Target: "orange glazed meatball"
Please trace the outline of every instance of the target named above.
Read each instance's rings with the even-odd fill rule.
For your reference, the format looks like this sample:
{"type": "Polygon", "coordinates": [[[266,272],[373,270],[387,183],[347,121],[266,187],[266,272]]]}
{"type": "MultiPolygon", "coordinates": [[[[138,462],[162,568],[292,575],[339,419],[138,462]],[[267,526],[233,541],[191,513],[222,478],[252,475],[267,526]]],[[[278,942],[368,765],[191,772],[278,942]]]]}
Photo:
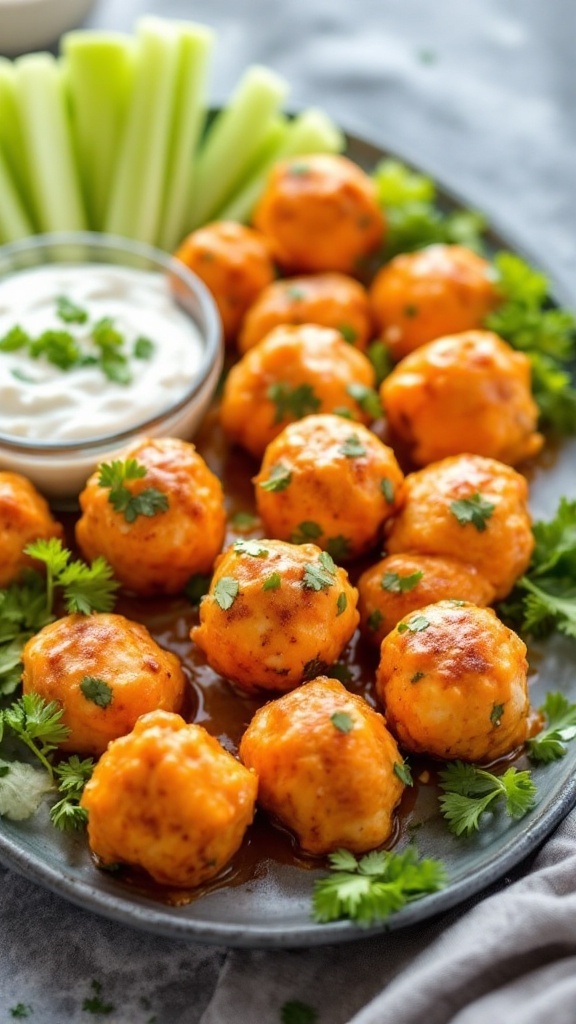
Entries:
{"type": "Polygon", "coordinates": [[[60,539],[64,536],[62,526],[53,519],[47,502],[36,490],[30,481],[19,474],[5,471],[0,473],[0,588],[4,588],[18,578],[23,569],[34,567],[36,563],[23,553],[25,547],[33,541],[55,537],[60,539]]]}
{"type": "Polygon", "coordinates": [[[307,324],[299,326],[286,325],[277,327],[261,342],[247,353],[231,370],[225,383],[221,407],[221,420],[224,431],[230,440],[241,445],[257,458],[261,458],[267,445],[279,434],[287,423],[313,413],[343,411],[366,424],[372,417],[363,410],[363,399],[353,396],[365,393],[374,387],[375,377],[373,368],[366,356],[345,342],[336,330],[307,324]]]}
{"type": "Polygon", "coordinates": [[[284,269],[295,272],[338,271],[355,274],[363,259],[378,247],[384,235],[384,217],[377,200],[375,183],[358,166],[343,156],[321,154],[279,161],[271,172],[267,185],[254,213],[254,225],[271,240],[274,256],[284,269]]]}
{"type": "Polygon", "coordinates": [[[342,847],[359,854],[383,844],[392,834],[394,810],[401,798],[404,786],[397,773],[403,762],[395,741],[386,728],[384,719],[360,697],[349,693],[339,681],[322,676],[289,694],[267,704],[256,713],[241,741],[240,754],[243,762],[259,775],[259,804],[296,834],[302,849],[318,856],[342,847]]]}
{"type": "Polygon", "coordinates": [[[382,384],[380,393],[389,424],[397,437],[408,443],[413,461],[421,466],[459,452],[484,455],[512,465],[538,453],[543,445],[543,436],[537,432],[538,408],[532,396],[530,362],[526,355],[515,351],[497,335],[486,331],[469,331],[461,334],[438,339],[423,346],[402,360],[382,384]]]}
{"type": "Polygon", "coordinates": [[[530,561],[534,543],[527,503],[528,487],[525,478],[509,467],[494,460],[472,455],[461,455],[445,459],[407,476],[404,483],[402,508],[391,523],[385,545],[389,553],[410,552],[444,556],[464,560],[472,565],[494,588],[494,598],[499,600],[508,594],[517,578],[525,571],[530,561]]]}
{"type": "Polygon", "coordinates": [[[425,343],[441,336],[481,327],[485,317],[499,301],[491,265],[471,250],[457,245],[434,245],[415,252],[396,256],[376,274],[370,290],[372,309],[383,339],[388,344],[393,358],[398,360],[425,343]]]}
{"type": "Polygon", "coordinates": [[[293,545],[276,540],[238,541],[219,557],[209,593],[200,604],[200,625],[192,629],[191,638],[204,652],[211,667],[246,691],[268,690],[287,691],[318,674],[322,665],[329,665],[336,660],[356,629],[359,618],[356,608],[357,590],[350,584],[346,571],[336,566],[329,555],[313,544],[293,545]]]}
{"type": "Polygon", "coordinates": [[[159,647],[144,626],[118,615],[101,613],[87,616],[71,615],[49,624],[27,642],[23,652],[23,693],[38,693],[47,701],[57,700],[64,709],[62,721],[70,730],[70,737],[59,747],[79,753],[100,755],[110,741],[129,732],[141,715],[154,710],[179,711],[182,704],[186,680],[177,657],[159,647]]]}
{"type": "Polygon", "coordinates": [[[88,835],[90,847],[104,867],[121,863],[142,868],[161,884],[179,887],[195,887],[217,875],[236,852],[253,817],[257,786],[256,776],[242,765],[199,725],[187,724],[179,715],[158,711],[143,716],[130,734],[113,742],[97,764],[82,797],[81,804],[88,812],[88,835]]]}
{"type": "Polygon", "coordinates": [[[394,510],[403,480],[403,474],[391,449],[385,445],[367,428],[338,416],[326,414],[311,416],[290,425],[267,447],[260,472],[255,479],[257,508],[267,534],[286,540],[296,541],[307,535],[339,561],[356,557],[373,547],[380,535],[382,525],[394,510]]]}
{"type": "Polygon", "coordinates": [[[239,336],[238,343],[241,352],[245,352],[259,342],[275,327],[281,324],[295,324],[312,323],[338,330],[344,340],[364,350],[372,334],[372,320],[367,292],[360,283],[345,275],[337,273],[326,273],[278,280],[264,289],[246,314],[239,336]]]}
{"type": "Polygon", "coordinates": [[[431,603],[450,598],[463,600],[479,606],[490,604],[494,597],[494,587],[478,573],[474,567],[452,558],[403,553],[386,557],[365,571],[358,580],[359,604],[362,632],[369,641],[378,646],[399,621],[411,612],[431,603]]]}
{"type": "Polygon", "coordinates": [[[222,221],[209,224],[195,231],[186,237],[174,256],[197,274],[210,290],[216,302],[222,321],[225,340],[230,343],[236,336],[245,313],[263,289],[273,281],[275,274],[268,243],[264,237],[252,229],[235,222],[222,221]]]}
{"type": "Polygon", "coordinates": [[[376,682],[378,696],[384,705],[389,726],[403,748],[413,753],[427,753],[439,758],[489,762],[510,753],[526,740],[528,711],[526,646],[520,638],[500,621],[492,610],[456,601],[444,601],[426,606],[404,618],[383,641],[376,682]]]}
{"type": "Polygon", "coordinates": [[[193,574],[209,572],[222,546],[225,532],[225,514],[221,484],[191,444],[175,438],[142,439],[122,454],[125,460],[135,460],[142,475],[124,482],[130,503],[116,501],[113,488],[102,482],[102,466],[91,476],[79,500],[83,514],[76,524],[76,539],[83,553],[90,561],[100,554],[112,565],[116,578],[127,588],[144,595],[178,593],[193,574]],[[157,493],[153,502],[150,491],[157,493]]]}

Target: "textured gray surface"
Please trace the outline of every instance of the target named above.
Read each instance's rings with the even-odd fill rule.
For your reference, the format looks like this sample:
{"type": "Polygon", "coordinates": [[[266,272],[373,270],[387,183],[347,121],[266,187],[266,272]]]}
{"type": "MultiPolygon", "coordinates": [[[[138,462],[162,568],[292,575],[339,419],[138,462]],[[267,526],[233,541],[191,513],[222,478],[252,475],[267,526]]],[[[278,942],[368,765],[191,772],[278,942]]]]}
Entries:
{"type": "MultiPolygon", "coordinates": [[[[575,78],[573,51],[576,8],[569,0],[466,0],[354,0],[289,0],[277,5],[268,0],[158,0],[147,5],[136,0],[101,0],[88,25],[129,29],[144,10],[207,22],[219,31],[211,86],[215,103],[225,98],[248,62],[261,61],[288,76],[294,105],[320,105],[345,126],[413,159],[485,211],[551,268],[557,281],[576,298],[576,208],[573,183],[576,166],[575,78]]],[[[447,927],[457,914],[412,930],[342,948],[290,953],[231,953],[147,936],[83,912],[8,871],[0,871],[0,1022],[11,1020],[10,1009],[20,1002],[33,1008],[29,1020],[46,1024],[104,1019],[120,1024],[195,1024],[276,1024],[283,1001],[299,998],[321,1008],[320,1024],[343,1024],[384,988],[379,1004],[364,1011],[357,1023],[426,1021],[474,1024],[481,1020],[570,1024],[576,939],[573,887],[576,826],[569,819],[525,880],[460,918],[455,936],[447,927]],[[81,1008],[93,978],[103,983],[102,996],[116,1007],[107,1017],[93,1017],[81,1008]],[[483,948],[490,929],[497,939],[472,971],[472,935],[483,948]],[[544,984],[549,999],[543,1008],[538,999],[544,984]],[[493,963],[504,958],[504,968],[494,976],[493,963]],[[517,957],[510,955],[522,937],[517,957]]]]}

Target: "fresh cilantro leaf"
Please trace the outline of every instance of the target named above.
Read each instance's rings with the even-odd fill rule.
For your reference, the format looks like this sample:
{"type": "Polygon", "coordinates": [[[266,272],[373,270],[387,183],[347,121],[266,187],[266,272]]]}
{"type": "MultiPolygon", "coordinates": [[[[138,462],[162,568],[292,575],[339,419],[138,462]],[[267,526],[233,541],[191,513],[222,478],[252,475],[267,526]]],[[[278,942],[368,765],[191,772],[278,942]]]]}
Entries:
{"type": "Polygon", "coordinates": [[[329,677],[340,681],[343,685],[347,685],[352,681],[353,677],[352,671],[350,669],[344,662],[336,662],[327,668],[326,673],[329,677]]]}
{"type": "Polygon", "coordinates": [[[107,1015],[114,1012],[115,1008],[113,1004],[104,1002],[101,997],[102,984],[94,979],[91,984],[93,995],[84,999],[82,1007],[83,1010],[94,1014],[107,1015]]]}
{"type": "Polygon", "coordinates": [[[358,435],[354,434],[347,437],[339,448],[340,453],[349,458],[358,458],[366,455],[366,449],[361,442],[358,435]]]}
{"type": "Polygon", "coordinates": [[[301,544],[316,540],[323,535],[323,531],[319,524],[313,521],[304,521],[299,523],[296,531],[290,537],[291,542],[297,544],[301,544]]]}
{"type": "Polygon", "coordinates": [[[566,753],[565,743],[576,737],[576,704],[570,703],[564,694],[557,692],[551,692],[546,695],[544,703],[539,709],[540,713],[545,717],[547,723],[541,732],[527,741],[526,746],[529,755],[532,760],[543,763],[547,763],[562,758],[566,753]]]}
{"type": "Polygon", "coordinates": [[[37,338],[30,342],[29,351],[32,358],[36,359],[42,356],[49,362],[65,372],[78,365],[81,359],[81,353],[80,348],[75,338],[69,332],[61,330],[46,330],[37,338]]]}
{"type": "Polygon", "coordinates": [[[114,694],[112,688],[105,680],[91,676],[84,676],[80,683],[80,689],[85,698],[93,703],[100,708],[104,709],[112,703],[114,694]]]}
{"type": "Polygon", "coordinates": [[[88,319],[88,312],[79,306],[66,296],[58,296],[56,300],[56,314],[60,320],[66,323],[71,323],[84,324],[88,319]]]}
{"type": "Polygon", "coordinates": [[[113,578],[113,571],[111,567],[102,556],[98,556],[89,567],[80,561],[74,561],[67,565],[57,580],[58,586],[62,588],[65,606],[68,614],[91,614],[95,612],[109,612],[113,609],[115,602],[115,594],[121,584],[113,578]]]}
{"type": "Polygon", "coordinates": [[[490,720],[492,724],[496,727],[500,725],[503,713],[506,705],[494,703],[490,715],[490,720]]]}
{"type": "Polygon", "coordinates": [[[316,591],[327,589],[333,585],[336,572],[336,566],[330,555],[325,551],[320,554],[318,563],[307,563],[305,567],[302,587],[316,591]]]}
{"type": "Polygon", "coordinates": [[[104,463],[99,466],[99,474],[98,483],[100,487],[110,488],[109,501],[115,511],[123,514],[126,522],[131,524],[140,516],[152,517],[161,512],[167,511],[169,507],[169,500],[167,495],[154,488],[148,488],[134,495],[125,483],[144,478],[147,474],[147,469],[134,459],[129,459],[123,462],[116,460],[109,464],[104,463]]]}
{"type": "Polygon", "coordinates": [[[326,550],[334,560],[339,561],[346,559],[348,557],[350,549],[350,543],[349,539],[341,535],[326,539],[326,550]]]}
{"type": "Polygon", "coordinates": [[[381,583],[381,588],[392,593],[407,593],[414,589],[423,577],[424,573],[420,570],[413,573],[404,575],[392,572],[386,572],[382,578],[381,583]]]}
{"type": "Polygon", "coordinates": [[[29,345],[31,341],[30,335],[19,325],[14,325],[0,340],[0,351],[7,352],[13,352],[21,349],[29,345]]]}
{"type": "Polygon", "coordinates": [[[29,1017],[33,1013],[32,1007],[28,1004],[24,1004],[20,1002],[13,1007],[10,1008],[10,1014],[13,1019],[24,1019],[29,1017]]]}
{"type": "Polygon", "coordinates": [[[441,862],[430,859],[420,860],[414,846],[410,846],[401,853],[389,851],[375,851],[358,859],[352,854],[342,849],[328,856],[332,873],[315,883],[313,894],[313,915],[315,920],[321,923],[348,917],[362,927],[384,920],[408,903],[443,887],[446,883],[446,872],[441,862]]]}
{"type": "Polygon", "coordinates": [[[429,620],[425,616],[418,614],[408,621],[409,622],[402,621],[398,624],[397,629],[399,633],[404,633],[408,631],[415,633],[417,632],[421,632],[429,628],[430,624],[429,620]]]}
{"type": "Polygon", "coordinates": [[[262,589],[266,591],[271,590],[276,590],[280,588],[282,580],[280,572],[274,572],[265,580],[263,584],[262,589]]]}
{"type": "Polygon", "coordinates": [[[70,729],[62,723],[63,709],[56,701],[47,702],[39,695],[35,693],[25,694],[3,710],[3,722],[14,734],[40,761],[53,779],[53,768],[48,759],[48,755],[57,749],[58,745],[66,740],[70,734],[70,729]]]}
{"type": "Polygon", "coordinates": [[[337,616],[340,616],[346,610],[347,606],[347,595],[343,590],[339,595],[337,601],[337,616]]]}
{"type": "Polygon", "coordinates": [[[514,768],[507,769],[503,774],[498,776],[477,766],[456,760],[440,772],[440,786],[445,793],[440,798],[440,808],[452,832],[457,835],[470,835],[481,827],[481,816],[494,801],[504,802],[506,813],[513,818],[523,817],[535,804],[536,790],[529,771],[520,771],[514,768]]]}
{"type": "Polygon", "coordinates": [[[450,505],[450,511],[461,525],[472,524],[478,532],[484,532],[487,528],[487,522],[491,517],[496,507],[495,505],[489,502],[477,491],[468,498],[452,501],[450,505]]]}
{"type": "Polygon", "coordinates": [[[263,546],[262,542],[255,540],[246,540],[242,539],[236,541],[234,544],[234,550],[239,554],[244,554],[253,557],[265,559],[269,554],[269,549],[263,546]]]}
{"type": "Polygon", "coordinates": [[[360,383],[351,383],[346,388],[347,392],[358,404],[365,413],[373,419],[378,419],[382,414],[382,408],[378,392],[372,388],[360,383]]]}
{"type": "Polygon", "coordinates": [[[134,357],[143,360],[150,360],[154,354],[155,346],[153,342],[148,338],[144,336],[138,336],[134,342],[133,353],[134,357]]]}
{"type": "Polygon", "coordinates": [[[354,724],[352,717],[346,712],[336,712],[332,714],[330,719],[335,728],[342,733],[346,734],[352,731],[354,724]]]}
{"type": "Polygon", "coordinates": [[[576,433],[576,390],[572,385],[571,374],[556,361],[538,352],[529,352],[528,356],[531,364],[533,394],[540,411],[540,418],[543,426],[548,427],[560,435],[568,435],[576,433]]]}
{"type": "Polygon", "coordinates": [[[276,463],[271,469],[267,480],[260,482],[259,486],[265,491],[278,492],[284,491],[291,483],[292,475],[291,471],[281,463],[276,463]]]}
{"type": "Polygon", "coordinates": [[[340,333],[345,341],[349,344],[353,345],[357,339],[359,333],[350,324],[342,323],[338,325],[337,329],[340,333]]]}
{"type": "Polygon", "coordinates": [[[394,487],[391,481],[387,478],[383,478],[381,481],[380,486],[381,491],[389,505],[390,504],[394,503],[395,493],[394,487]]]}
{"type": "Polygon", "coordinates": [[[392,357],[389,349],[385,342],[381,340],[377,340],[369,345],[366,351],[366,355],[374,368],[376,386],[379,387],[382,382],[391,372],[394,365],[392,357]]]}
{"type": "Polygon", "coordinates": [[[132,382],[132,376],[126,356],[119,352],[111,352],[103,352],[100,361],[101,370],[109,381],[126,386],[132,382]]]}
{"type": "Polygon", "coordinates": [[[36,379],[17,367],[12,367],[10,370],[11,375],[16,379],[24,383],[31,384],[37,383],[36,379]]]}
{"type": "Polygon", "coordinates": [[[239,584],[237,580],[232,577],[226,576],[222,576],[217,582],[214,588],[213,596],[220,608],[224,611],[229,610],[232,606],[239,593],[239,584]]]}
{"type": "Polygon", "coordinates": [[[280,1013],[280,1020],[281,1024],[316,1024],[318,1017],[318,1013],[313,1007],[298,1000],[292,1000],[285,1003],[282,1007],[280,1013]]]}
{"type": "Polygon", "coordinates": [[[353,421],[355,418],[354,414],[351,409],[346,406],[337,406],[332,409],[333,416],[334,414],[342,418],[353,421]]]}
{"type": "Polygon", "coordinates": [[[252,513],[241,511],[233,515],[230,520],[230,525],[239,532],[248,532],[256,527],[259,521],[258,517],[252,513]]]}
{"type": "Polygon", "coordinates": [[[378,631],[384,619],[383,615],[378,609],[374,609],[369,615],[367,619],[367,625],[370,630],[374,632],[378,631]]]}
{"type": "Polygon", "coordinates": [[[409,765],[404,761],[402,762],[395,762],[393,768],[394,773],[400,780],[405,785],[409,787],[413,787],[413,780],[411,771],[409,765]]]}
{"type": "Polygon", "coordinates": [[[292,386],[286,383],[278,382],[271,385],[268,389],[267,396],[275,405],[275,414],[274,423],[278,424],[287,419],[299,419],[316,412],[320,409],[321,401],[316,395],[311,385],[307,384],[292,386]]]}
{"type": "Polygon", "coordinates": [[[81,829],[87,824],[88,813],[79,803],[85,786],[92,774],[94,767],[94,760],[90,758],[82,760],[76,755],[72,755],[67,761],[61,762],[53,769],[58,781],[58,791],[62,795],[60,800],[52,806],[50,813],[50,818],[53,825],[62,831],[72,831],[81,829]]]}
{"type": "Polygon", "coordinates": [[[188,581],[184,589],[185,595],[193,606],[198,606],[202,598],[208,593],[210,586],[211,576],[198,573],[193,575],[188,581]]]}

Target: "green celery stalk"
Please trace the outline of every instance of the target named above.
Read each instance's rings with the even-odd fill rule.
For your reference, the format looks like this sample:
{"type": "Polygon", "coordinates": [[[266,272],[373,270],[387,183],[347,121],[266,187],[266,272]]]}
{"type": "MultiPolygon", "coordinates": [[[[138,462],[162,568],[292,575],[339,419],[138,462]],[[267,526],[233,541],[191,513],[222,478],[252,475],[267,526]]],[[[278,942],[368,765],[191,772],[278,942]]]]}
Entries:
{"type": "Polygon", "coordinates": [[[194,174],[194,195],[192,215],[192,226],[197,227],[213,218],[216,212],[228,199],[245,175],[266,135],[272,118],[276,115],[287,91],[287,85],[284,80],[267,68],[255,65],[246,71],[233,94],[228,105],[214,118],[198,154],[194,174]]]}
{"type": "Polygon", "coordinates": [[[178,70],[178,33],[174,23],[149,15],[140,19],[137,25],[134,84],[104,223],[106,231],[152,244],[156,243],[159,233],[178,70]]]}
{"type": "Polygon", "coordinates": [[[56,59],[47,53],[34,53],[18,58],[15,63],[17,99],[23,133],[36,219],[42,231],[83,230],[87,225],[73,148],[69,118],[63,86],[61,69],[56,59]]]}
{"type": "Polygon", "coordinates": [[[34,228],[28,216],[19,193],[15,185],[6,160],[0,151],[0,242],[4,243],[18,240],[34,233],[34,228]]]}
{"type": "Polygon", "coordinates": [[[12,176],[12,180],[18,191],[29,216],[31,215],[32,203],[29,169],[27,165],[24,139],[17,101],[16,74],[13,62],[0,56],[0,149],[3,153],[12,176]]]}
{"type": "Polygon", "coordinates": [[[103,228],[107,202],[110,191],[122,130],[124,126],[133,72],[133,39],[122,34],[109,32],[77,31],[66,33],[61,43],[66,69],[66,79],[71,111],[71,120],[75,145],[90,227],[96,231],[103,228]]]}
{"type": "Polygon", "coordinates": [[[187,22],[176,23],[178,31],[178,66],[174,109],[164,187],[164,192],[158,244],[167,251],[173,251],[187,231],[187,215],[191,205],[193,159],[206,117],[205,85],[207,68],[214,41],[214,33],[206,27],[187,22]]]}
{"type": "Polygon", "coordinates": [[[320,110],[311,107],[297,116],[290,122],[288,129],[275,152],[270,153],[267,159],[256,169],[251,177],[229,202],[218,212],[218,219],[235,220],[246,223],[250,221],[255,206],[262,193],[268,176],[275,163],[282,159],[319,153],[338,153],[344,149],[345,141],[342,131],[320,110]]]}

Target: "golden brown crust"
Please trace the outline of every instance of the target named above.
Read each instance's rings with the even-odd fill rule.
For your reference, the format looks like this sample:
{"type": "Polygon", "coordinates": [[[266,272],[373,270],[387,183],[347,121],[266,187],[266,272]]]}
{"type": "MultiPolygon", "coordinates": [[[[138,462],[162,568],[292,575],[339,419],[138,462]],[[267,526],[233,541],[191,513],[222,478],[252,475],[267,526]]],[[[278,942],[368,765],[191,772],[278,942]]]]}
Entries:
{"type": "Polygon", "coordinates": [[[17,579],[24,568],[36,568],[39,564],[23,553],[25,547],[30,543],[39,539],[63,538],[63,528],[52,516],[46,500],[41,496],[28,479],[16,473],[3,471],[0,474],[0,587],[5,587],[17,579]]]}

